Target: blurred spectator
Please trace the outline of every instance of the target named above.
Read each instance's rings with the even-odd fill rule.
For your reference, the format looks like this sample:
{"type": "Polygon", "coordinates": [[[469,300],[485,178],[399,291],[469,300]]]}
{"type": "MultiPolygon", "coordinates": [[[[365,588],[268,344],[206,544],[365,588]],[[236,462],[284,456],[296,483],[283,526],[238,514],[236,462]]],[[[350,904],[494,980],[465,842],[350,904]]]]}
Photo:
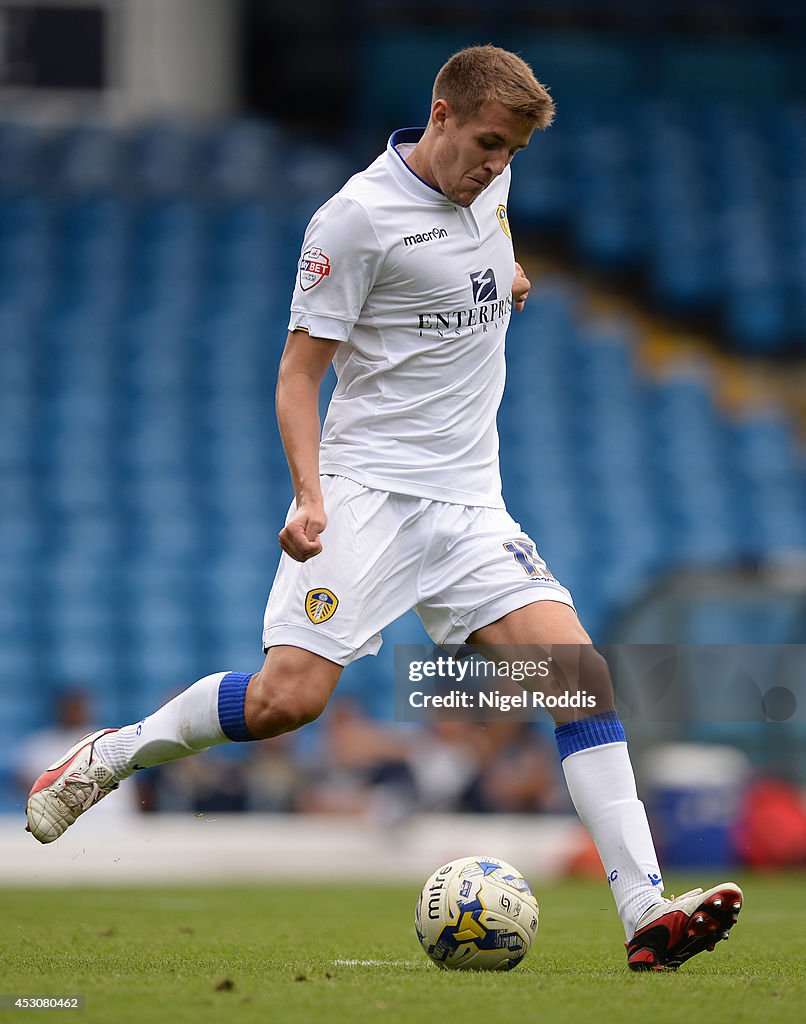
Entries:
{"type": "Polygon", "coordinates": [[[297,754],[294,734],[289,733],[277,737],[270,741],[250,745],[248,760],[244,764],[245,781],[247,790],[248,810],[256,812],[289,812],[295,809],[304,781],[304,773],[297,754]]]}
{"type": "Polygon", "coordinates": [[[416,789],[409,762],[410,745],[400,728],[370,719],[356,701],[338,699],[332,702],[322,721],[322,734],[320,747],[310,769],[309,782],[298,796],[297,809],[304,812],[325,813],[366,814],[388,820],[403,818],[415,809],[416,789]]]}
{"type": "Polygon", "coordinates": [[[171,765],[171,770],[167,771],[161,766],[147,770],[152,790],[151,809],[157,812],[206,814],[243,812],[249,810],[245,766],[247,752],[229,744],[206,751],[202,757],[187,758],[171,765]]]}
{"type": "Polygon", "coordinates": [[[425,811],[446,812],[467,810],[468,796],[477,785],[482,768],[482,727],[471,722],[437,719],[430,727],[420,732],[412,741],[409,751],[409,761],[415,780],[419,808],[425,811]]]}
{"type": "Polygon", "coordinates": [[[531,724],[513,719],[502,719],[487,723],[440,721],[418,739],[410,752],[412,770],[417,782],[420,808],[425,810],[488,813],[568,812],[571,808],[559,771],[555,750],[531,724]]]}
{"type": "Polygon", "coordinates": [[[554,745],[530,723],[513,719],[502,719],[479,727],[480,768],[474,783],[465,793],[466,810],[487,813],[571,812],[572,808],[562,778],[554,745]]]}
{"type": "Polygon", "coordinates": [[[553,748],[530,723],[506,720],[485,724],[439,719],[428,727],[409,728],[370,719],[356,701],[336,700],[323,720],[321,745],[309,771],[309,783],[297,794],[296,809],[307,812],[368,815],[392,822],[415,812],[460,812],[507,813],[566,812],[570,807],[553,748]]]}

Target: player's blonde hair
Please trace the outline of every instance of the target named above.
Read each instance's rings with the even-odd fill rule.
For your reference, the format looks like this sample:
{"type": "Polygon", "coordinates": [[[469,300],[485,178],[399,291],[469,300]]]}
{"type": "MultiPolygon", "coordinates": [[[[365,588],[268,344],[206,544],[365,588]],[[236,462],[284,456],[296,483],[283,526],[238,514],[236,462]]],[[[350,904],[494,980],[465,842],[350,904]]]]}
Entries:
{"type": "Polygon", "coordinates": [[[444,99],[460,123],[465,123],[474,116],[485,102],[496,101],[541,129],[548,127],[554,118],[555,106],[547,88],[537,80],[530,66],[516,54],[492,45],[467,47],[454,54],[443,66],[437,75],[434,85],[432,101],[444,99]]]}

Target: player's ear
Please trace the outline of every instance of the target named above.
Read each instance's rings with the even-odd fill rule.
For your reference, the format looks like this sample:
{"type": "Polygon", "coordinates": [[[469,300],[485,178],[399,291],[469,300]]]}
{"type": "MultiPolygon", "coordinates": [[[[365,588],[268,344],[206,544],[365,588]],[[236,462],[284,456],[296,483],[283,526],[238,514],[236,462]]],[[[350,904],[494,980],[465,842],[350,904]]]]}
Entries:
{"type": "Polygon", "coordinates": [[[444,130],[450,111],[447,102],[443,99],[438,99],[433,102],[431,117],[432,124],[439,130],[444,130]]]}

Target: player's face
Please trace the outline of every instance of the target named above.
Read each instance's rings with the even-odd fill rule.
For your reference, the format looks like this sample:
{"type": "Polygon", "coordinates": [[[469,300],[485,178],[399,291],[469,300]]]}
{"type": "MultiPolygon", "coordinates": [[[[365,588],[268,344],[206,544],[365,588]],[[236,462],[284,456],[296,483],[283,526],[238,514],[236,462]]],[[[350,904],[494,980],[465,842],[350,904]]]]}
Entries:
{"type": "Polygon", "coordinates": [[[468,207],[495,178],[500,175],[516,153],[528,145],[535,125],[514,113],[497,101],[491,101],[484,104],[473,118],[460,125],[448,108],[439,109],[439,100],[434,114],[438,130],[437,141],[432,155],[431,170],[435,183],[445,196],[459,206],[468,207]]]}

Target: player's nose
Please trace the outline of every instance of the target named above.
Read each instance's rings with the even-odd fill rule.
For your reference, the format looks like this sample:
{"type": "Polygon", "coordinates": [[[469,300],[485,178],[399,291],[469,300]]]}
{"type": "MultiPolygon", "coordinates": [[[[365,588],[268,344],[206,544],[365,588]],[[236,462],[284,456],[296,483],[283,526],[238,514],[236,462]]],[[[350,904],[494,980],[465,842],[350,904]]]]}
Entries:
{"type": "Polygon", "coordinates": [[[508,161],[505,156],[492,155],[484,163],[484,169],[491,177],[495,177],[499,176],[507,165],[508,161]]]}

